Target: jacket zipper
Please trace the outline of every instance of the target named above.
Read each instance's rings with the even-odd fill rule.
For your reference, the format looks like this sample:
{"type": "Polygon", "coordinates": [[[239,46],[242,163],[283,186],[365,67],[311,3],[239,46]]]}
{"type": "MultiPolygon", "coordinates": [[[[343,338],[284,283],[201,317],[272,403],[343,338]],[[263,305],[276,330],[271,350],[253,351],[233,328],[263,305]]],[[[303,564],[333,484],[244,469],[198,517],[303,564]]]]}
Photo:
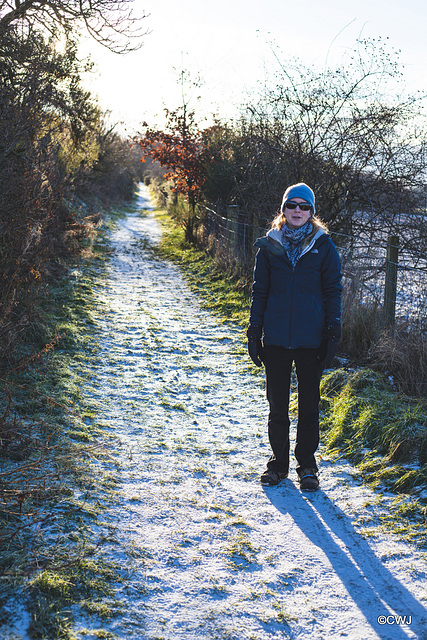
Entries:
{"type": "Polygon", "coordinates": [[[292,267],[291,286],[291,302],[290,306],[289,325],[289,348],[292,349],[292,320],[293,308],[294,286],[294,277],[295,267],[292,267]]]}
{"type": "Polygon", "coordinates": [[[296,267],[301,258],[307,253],[309,253],[314,246],[317,238],[313,238],[309,245],[306,247],[299,257],[294,267],[291,265],[292,270],[291,285],[291,303],[290,307],[289,338],[289,348],[292,349],[292,317],[293,309],[294,287],[294,275],[296,267]]]}

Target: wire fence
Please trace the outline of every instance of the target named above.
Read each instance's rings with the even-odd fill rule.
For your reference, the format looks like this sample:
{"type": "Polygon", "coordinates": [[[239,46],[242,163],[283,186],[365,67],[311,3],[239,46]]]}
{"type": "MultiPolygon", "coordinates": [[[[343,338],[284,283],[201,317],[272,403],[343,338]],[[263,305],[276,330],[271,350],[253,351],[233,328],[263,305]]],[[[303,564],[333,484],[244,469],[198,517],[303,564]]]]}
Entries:
{"type": "MultiPolygon", "coordinates": [[[[341,257],[344,289],[350,295],[357,297],[358,301],[370,307],[383,310],[387,321],[414,324],[421,330],[427,329],[427,256],[420,251],[399,247],[399,235],[389,235],[383,231],[373,234],[371,227],[362,225],[356,234],[351,236],[343,233],[333,233],[332,236],[341,257]]],[[[256,250],[253,244],[257,238],[266,234],[268,229],[265,225],[249,221],[245,213],[240,211],[237,206],[228,208],[227,212],[221,213],[206,207],[203,219],[203,230],[204,240],[220,252],[249,273],[252,268],[256,250]]]]}

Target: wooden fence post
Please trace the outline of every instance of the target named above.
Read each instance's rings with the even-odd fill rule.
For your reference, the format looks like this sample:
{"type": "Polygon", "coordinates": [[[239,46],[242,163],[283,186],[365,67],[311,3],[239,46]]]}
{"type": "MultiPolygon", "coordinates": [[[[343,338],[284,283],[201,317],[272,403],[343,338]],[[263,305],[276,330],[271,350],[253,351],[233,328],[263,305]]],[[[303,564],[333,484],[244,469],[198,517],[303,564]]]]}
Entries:
{"type": "Polygon", "coordinates": [[[395,321],[396,298],[397,288],[397,268],[398,262],[399,240],[399,236],[389,236],[387,242],[385,273],[384,305],[383,309],[384,313],[384,318],[386,325],[393,326],[395,321]]]}
{"type": "Polygon", "coordinates": [[[237,205],[229,205],[227,209],[227,243],[228,251],[234,256],[236,252],[237,246],[237,236],[238,218],[239,210],[237,205]]]}

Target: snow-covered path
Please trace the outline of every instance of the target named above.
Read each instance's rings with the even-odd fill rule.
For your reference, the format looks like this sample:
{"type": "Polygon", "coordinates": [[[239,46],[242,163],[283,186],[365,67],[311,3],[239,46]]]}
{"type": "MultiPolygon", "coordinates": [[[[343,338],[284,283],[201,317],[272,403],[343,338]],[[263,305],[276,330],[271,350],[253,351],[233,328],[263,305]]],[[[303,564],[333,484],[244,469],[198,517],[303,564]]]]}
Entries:
{"type": "MultiPolygon", "coordinates": [[[[123,612],[101,626],[123,639],[208,640],[247,640],[351,638],[355,640],[427,638],[426,577],[422,554],[384,534],[367,542],[353,523],[362,513],[375,519],[381,514],[381,505],[363,506],[373,495],[352,481],[345,466],[321,462],[321,491],[303,496],[297,487],[295,470],[279,487],[262,488],[258,478],[270,453],[265,428],[267,412],[262,375],[256,376],[248,369],[248,359],[239,354],[242,336],[204,311],[175,266],[157,259],[149,247],[161,235],[155,218],[148,212],[121,220],[112,238],[113,253],[105,286],[99,291],[102,363],[94,372],[92,381],[102,420],[111,425],[120,439],[118,478],[122,501],[104,515],[116,533],[107,551],[121,564],[123,581],[117,584],[117,597],[123,604],[123,612]]],[[[140,209],[150,209],[148,192],[141,187],[140,209]]],[[[86,628],[92,624],[86,619],[81,621],[86,628]]]]}

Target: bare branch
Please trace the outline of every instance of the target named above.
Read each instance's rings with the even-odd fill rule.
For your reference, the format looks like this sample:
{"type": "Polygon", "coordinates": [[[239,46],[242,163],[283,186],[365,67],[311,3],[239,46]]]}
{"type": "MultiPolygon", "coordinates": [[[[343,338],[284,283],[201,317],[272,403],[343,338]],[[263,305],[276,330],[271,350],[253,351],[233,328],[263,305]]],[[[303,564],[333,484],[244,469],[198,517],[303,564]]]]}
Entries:
{"type": "Polygon", "coordinates": [[[68,34],[75,31],[79,22],[84,25],[88,33],[98,42],[110,50],[119,53],[125,53],[140,48],[143,43],[143,38],[149,31],[142,29],[142,20],[148,16],[144,13],[139,16],[135,15],[132,8],[132,0],[59,0],[27,0],[21,1],[1,0],[0,5],[0,33],[15,25],[25,29],[40,28],[46,29],[51,33],[56,33],[61,30],[68,34]]]}

